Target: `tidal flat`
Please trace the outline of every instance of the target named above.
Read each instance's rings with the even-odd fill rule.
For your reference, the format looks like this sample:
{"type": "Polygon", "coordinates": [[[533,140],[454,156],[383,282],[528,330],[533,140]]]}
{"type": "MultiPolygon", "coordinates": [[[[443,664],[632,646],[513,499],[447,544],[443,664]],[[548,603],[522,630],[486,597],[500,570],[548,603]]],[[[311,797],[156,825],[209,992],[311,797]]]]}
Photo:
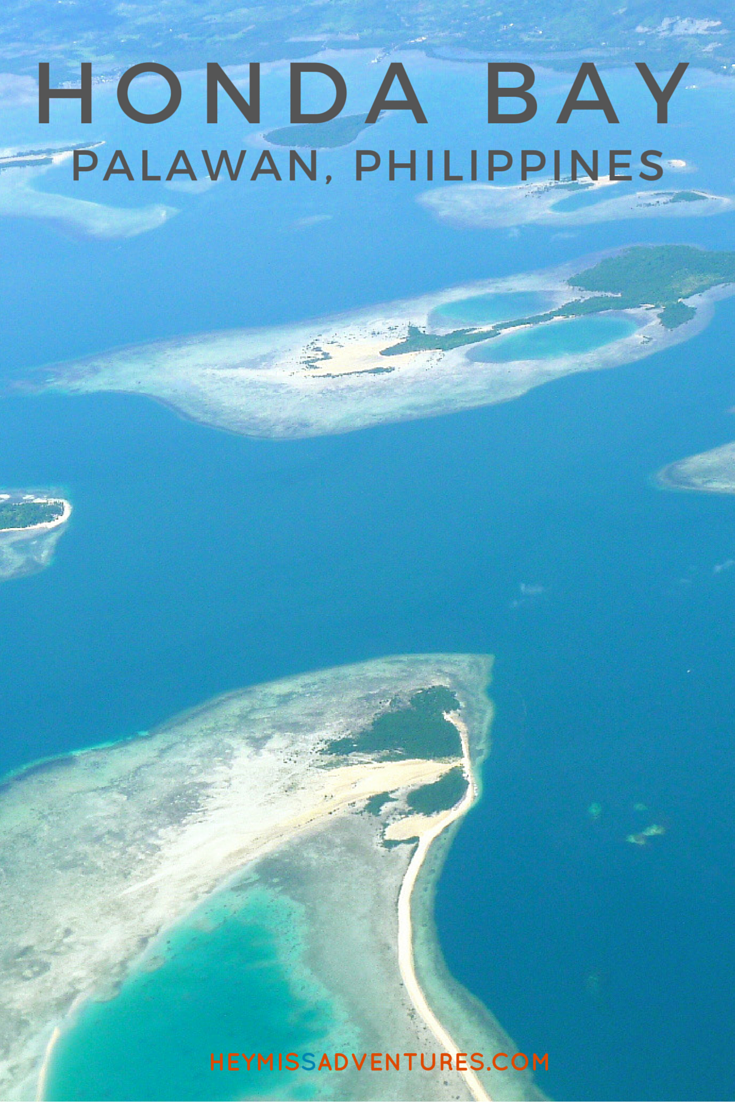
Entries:
{"type": "MultiPolygon", "coordinates": [[[[55,148],[26,150],[0,151],[0,217],[48,220],[63,226],[72,234],[101,239],[125,239],[158,228],[177,212],[175,208],[159,203],[134,209],[128,209],[43,191],[35,186],[49,170],[73,158],[80,144],[55,148]]],[[[83,147],[87,150],[92,150],[105,143],[94,141],[83,147]]]]}

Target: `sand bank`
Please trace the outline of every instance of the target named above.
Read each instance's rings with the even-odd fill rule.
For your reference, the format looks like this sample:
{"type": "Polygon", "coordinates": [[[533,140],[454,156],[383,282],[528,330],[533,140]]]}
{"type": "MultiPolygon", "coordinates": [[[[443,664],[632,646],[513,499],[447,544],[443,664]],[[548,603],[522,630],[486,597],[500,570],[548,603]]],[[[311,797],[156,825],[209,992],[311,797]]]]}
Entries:
{"type": "Polygon", "coordinates": [[[656,474],[656,482],[662,488],[685,491],[694,491],[730,494],[735,493],[735,442],[671,463],[656,474]]]}
{"type": "MultiPolygon", "coordinates": [[[[460,819],[472,805],[477,795],[477,788],[473,773],[468,730],[459,713],[445,713],[446,717],[456,725],[461,737],[463,756],[463,767],[468,783],[466,794],[456,806],[443,813],[427,817],[419,834],[419,841],[402,884],[398,902],[399,931],[398,936],[398,950],[401,975],[417,1012],[440,1044],[454,1058],[461,1050],[430,1006],[416,976],[414,961],[414,940],[412,914],[412,895],[420,872],[432,843],[453,823],[460,819]]],[[[470,1091],[472,1098],[480,1102],[491,1102],[490,1096],[474,1070],[460,1072],[470,1091]]]]}

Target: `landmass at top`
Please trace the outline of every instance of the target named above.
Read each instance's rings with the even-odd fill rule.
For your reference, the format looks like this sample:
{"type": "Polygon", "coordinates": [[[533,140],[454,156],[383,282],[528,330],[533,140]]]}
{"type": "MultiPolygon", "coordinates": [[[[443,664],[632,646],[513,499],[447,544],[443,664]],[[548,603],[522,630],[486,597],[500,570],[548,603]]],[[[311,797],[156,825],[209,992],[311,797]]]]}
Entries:
{"type": "Polygon", "coordinates": [[[78,76],[79,61],[95,61],[96,73],[114,73],[152,57],[176,68],[197,68],[212,60],[230,64],[306,56],[324,49],[375,46],[389,50],[408,46],[439,54],[456,49],[478,52],[490,60],[511,53],[528,61],[541,59],[567,66],[580,54],[611,64],[640,60],[642,55],[653,65],[670,65],[682,60],[723,72],[735,59],[732,5],[722,0],[690,0],[682,7],[665,5],[656,0],[616,5],[605,0],[592,0],[572,5],[563,0],[503,0],[469,4],[462,0],[337,0],[325,4],[306,3],[302,0],[278,0],[271,4],[244,5],[228,0],[210,0],[205,5],[191,0],[173,0],[156,8],[141,0],[120,4],[113,0],[78,0],[74,3],[40,7],[35,0],[6,0],[0,16],[0,59],[5,71],[35,74],[39,59],[52,55],[55,67],[64,77],[78,76]]]}

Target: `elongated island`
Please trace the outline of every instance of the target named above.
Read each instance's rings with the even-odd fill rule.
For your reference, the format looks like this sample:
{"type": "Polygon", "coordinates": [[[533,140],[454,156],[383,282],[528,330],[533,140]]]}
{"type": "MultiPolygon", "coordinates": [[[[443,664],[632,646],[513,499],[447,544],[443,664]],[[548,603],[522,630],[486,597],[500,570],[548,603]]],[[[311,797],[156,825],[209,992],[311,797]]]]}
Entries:
{"type": "Polygon", "coordinates": [[[0,582],[22,577],[39,571],[51,564],[57,543],[67,526],[72,510],[70,502],[63,498],[39,493],[0,492],[0,582]]]}
{"type": "MultiPolygon", "coordinates": [[[[434,1053],[517,1051],[490,1015],[445,973],[431,918],[434,884],[453,830],[478,796],[478,768],[486,752],[492,708],[485,694],[491,659],[472,655],[411,655],[303,675],[219,697],[147,734],[32,765],[7,779],[0,792],[0,832],[5,886],[0,902],[0,1016],[5,1024],[0,1070],[0,1096],[7,1099],[89,1097],[140,1096],[123,1038],[117,1056],[94,1062],[77,1038],[94,1035],[93,1016],[110,1012],[142,976],[155,983],[177,953],[177,931],[187,926],[201,939],[262,901],[293,916],[279,926],[287,985],[295,991],[318,990],[306,1007],[311,1051],[434,1053]],[[314,1021],[319,1004],[330,1005],[330,1023],[316,1039],[314,1021]],[[85,1092],[74,1077],[87,1075],[85,1092]]],[[[541,1098],[529,1072],[408,1070],[404,1061],[399,1070],[336,1070],[330,1089],[343,1098],[461,1099],[541,1098]]],[[[208,1050],[192,1055],[206,1097],[273,1096],[273,1079],[256,1089],[252,1080],[229,1077],[231,1094],[218,1094],[208,1050]]],[[[298,1071],[278,1088],[298,1098],[298,1071]]],[[[300,1020],[294,1012],[289,1045],[298,1051],[300,1020]]],[[[246,984],[241,997],[255,998],[246,984]]]]}
{"type": "Polygon", "coordinates": [[[374,425],[436,415],[517,398],[534,387],[575,372],[609,368],[647,356],[697,335],[712,317],[715,300],[734,292],[735,253],[702,250],[691,246],[659,245],[634,247],[560,268],[449,288],[420,298],[385,304],[339,316],[277,328],[210,333],[130,347],[39,370],[18,387],[74,393],[117,391],[148,394],[195,420],[245,435],[275,438],[295,438],[350,431],[374,425]]]}

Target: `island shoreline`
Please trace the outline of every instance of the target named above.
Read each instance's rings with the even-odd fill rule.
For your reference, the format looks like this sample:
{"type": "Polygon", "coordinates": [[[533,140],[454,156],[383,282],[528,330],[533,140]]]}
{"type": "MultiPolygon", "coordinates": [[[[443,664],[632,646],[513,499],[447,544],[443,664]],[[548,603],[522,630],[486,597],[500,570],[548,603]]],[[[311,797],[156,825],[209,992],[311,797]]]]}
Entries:
{"type": "Polygon", "coordinates": [[[38,533],[42,531],[48,531],[62,526],[70,519],[73,509],[72,505],[67,499],[61,498],[52,498],[39,498],[36,502],[51,505],[62,505],[62,514],[58,517],[50,521],[40,522],[33,525],[18,527],[0,528],[0,535],[11,533],[38,533]]]}
{"type": "MultiPolygon", "coordinates": [[[[416,975],[415,966],[415,945],[412,910],[413,895],[417,880],[434,841],[450,827],[460,821],[475,803],[479,793],[472,764],[468,728],[458,713],[445,712],[443,717],[456,726],[461,738],[463,753],[463,770],[468,783],[467,791],[462,800],[447,812],[431,817],[439,820],[421,836],[403,879],[398,899],[398,957],[401,976],[417,1012],[444,1049],[455,1059],[460,1048],[432,1009],[416,975]]],[[[476,1102],[492,1102],[492,1098],[474,1071],[468,1068],[460,1072],[476,1102]]]]}

